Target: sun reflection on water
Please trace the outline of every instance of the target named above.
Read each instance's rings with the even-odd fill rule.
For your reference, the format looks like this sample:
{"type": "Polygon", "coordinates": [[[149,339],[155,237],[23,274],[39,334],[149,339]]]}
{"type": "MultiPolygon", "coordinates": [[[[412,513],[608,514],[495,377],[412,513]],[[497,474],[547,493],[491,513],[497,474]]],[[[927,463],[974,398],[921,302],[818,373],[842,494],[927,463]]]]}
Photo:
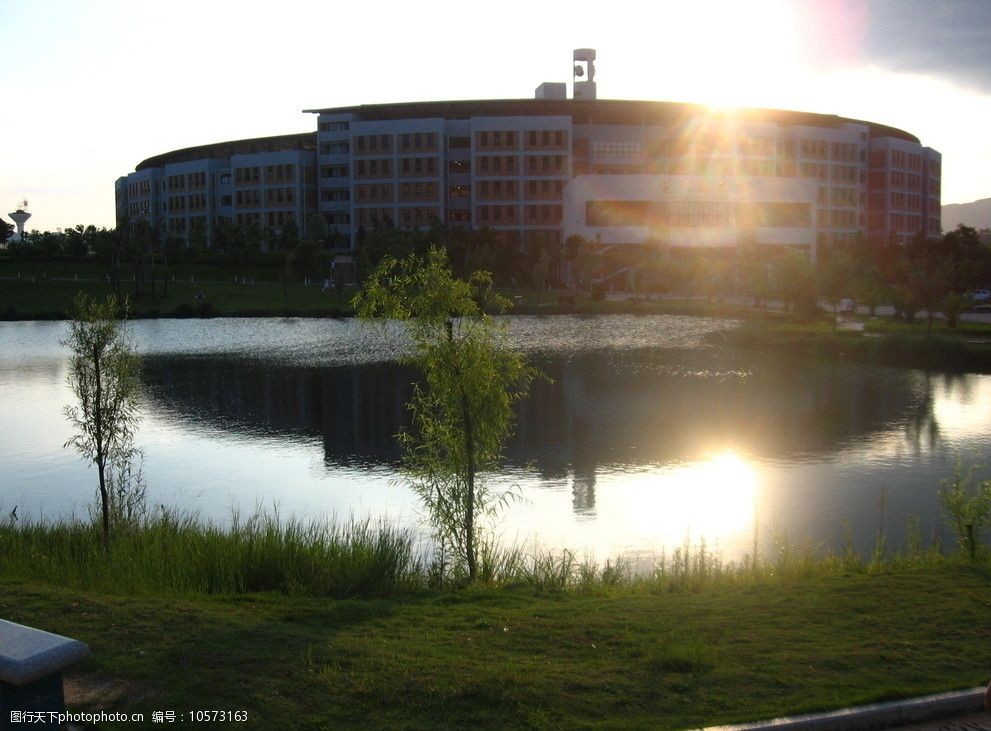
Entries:
{"type": "Polygon", "coordinates": [[[678,545],[686,539],[695,542],[703,539],[710,545],[738,542],[742,534],[747,534],[753,530],[759,481],[756,468],[732,451],[725,451],[700,461],[676,465],[638,476],[625,475],[623,481],[627,489],[636,493],[634,499],[621,500],[622,509],[612,517],[616,530],[650,539],[653,545],[678,545]]]}

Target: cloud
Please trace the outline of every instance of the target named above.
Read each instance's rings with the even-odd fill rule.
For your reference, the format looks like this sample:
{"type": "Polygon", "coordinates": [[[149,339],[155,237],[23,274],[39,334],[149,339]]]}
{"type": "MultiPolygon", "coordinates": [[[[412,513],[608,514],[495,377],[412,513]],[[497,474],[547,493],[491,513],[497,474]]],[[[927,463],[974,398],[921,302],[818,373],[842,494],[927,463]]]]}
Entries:
{"type": "Polygon", "coordinates": [[[867,15],[867,29],[864,52],[865,60],[891,70],[927,74],[941,77],[983,93],[991,93],[991,45],[988,41],[988,31],[991,27],[991,2],[984,0],[870,0],[866,3],[867,15]]]}

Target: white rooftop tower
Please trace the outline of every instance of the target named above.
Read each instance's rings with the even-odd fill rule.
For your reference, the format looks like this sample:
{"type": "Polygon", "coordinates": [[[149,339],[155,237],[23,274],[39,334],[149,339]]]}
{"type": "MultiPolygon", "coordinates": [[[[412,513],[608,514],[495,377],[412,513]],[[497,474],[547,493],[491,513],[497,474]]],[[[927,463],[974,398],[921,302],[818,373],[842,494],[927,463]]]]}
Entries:
{"type": "Polygon", "coordinates": [[[573,54],[573,99],[596,99],[596,85],[594,81],[596,53],[595,49],[574,49],[573,54]]]}
{"type": "Polygon", "coordinates": [[[19,240],[23,241],[24,237],[24,226],[27,220],[32,216],[27,210],[28,204],[28,200],[23,200],[18,205],[17,209],[13,212],[8,214],[11,219],[15,222],[19,240]]]}

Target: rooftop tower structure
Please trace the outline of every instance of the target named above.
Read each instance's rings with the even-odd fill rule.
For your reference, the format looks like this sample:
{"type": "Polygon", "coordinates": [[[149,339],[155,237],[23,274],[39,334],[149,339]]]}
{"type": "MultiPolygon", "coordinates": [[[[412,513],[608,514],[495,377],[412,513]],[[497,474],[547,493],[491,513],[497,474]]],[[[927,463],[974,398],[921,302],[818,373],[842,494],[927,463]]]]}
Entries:
{"type": "Polygon", "coordinates": [[[596,85],[594,80],[596,51],[592,49],[574,49],[573,54],[573,99],[592,100],[596,99],[596,85]]]}

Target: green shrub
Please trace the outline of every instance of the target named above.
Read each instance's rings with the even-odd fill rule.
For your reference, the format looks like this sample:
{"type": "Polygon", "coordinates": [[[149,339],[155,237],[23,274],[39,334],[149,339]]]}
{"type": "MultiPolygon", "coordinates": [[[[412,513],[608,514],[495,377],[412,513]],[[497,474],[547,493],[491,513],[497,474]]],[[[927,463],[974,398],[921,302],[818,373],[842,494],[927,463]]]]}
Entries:
{"type": "Polygon", "coordinates": [[[975,465],[964,467],[959,461],[953,477],[942,481],[940,493],[941,502],[947,513],[948,522],[956,535],[961,548],[965,549],[971,558],[975,558],[978,550],[982,543],[982,534],[991,517],[991,479],[981,480],[978,474],[980,468],[975,465]]]}

